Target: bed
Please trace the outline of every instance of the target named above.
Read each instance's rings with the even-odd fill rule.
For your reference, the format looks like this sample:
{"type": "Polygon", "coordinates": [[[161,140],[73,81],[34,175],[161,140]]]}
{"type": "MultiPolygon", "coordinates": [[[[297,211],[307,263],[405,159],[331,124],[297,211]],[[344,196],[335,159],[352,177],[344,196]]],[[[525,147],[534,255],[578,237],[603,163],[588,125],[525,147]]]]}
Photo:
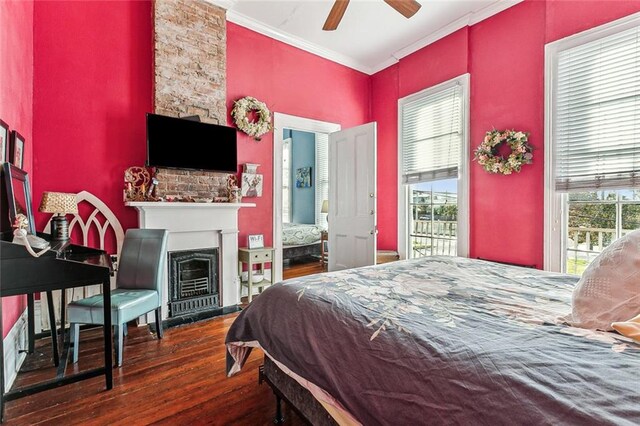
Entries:
{"type": "Polygon", "coordinates": [[[282,235],[283,247],[283,259],[286,260],[310,256],[320,257],[320,244],[321,234],[324,228],[315,224],[306,224],[284,223],[282,235]]]}
{"type": "MultiPolygon", "coordinates": [[[[561,317],[571,311],[571,292],[577,277],[465,258],[436,256],[300,278],[279,283],[264,292],[238,316],[227,333],[228,375],[238,373],[252,348],[261,347],[276,373],[286,375],[289,381],[274,387],[278,397],[287,397],[282,390],[293,383],[315,399],[338,424],[618,424],[640,424],[640,345],[616,333],[585,330],[564,325],[561,317]]],[[[303,411],[310,402],[307,398],[295,405],[303,411]]]]}

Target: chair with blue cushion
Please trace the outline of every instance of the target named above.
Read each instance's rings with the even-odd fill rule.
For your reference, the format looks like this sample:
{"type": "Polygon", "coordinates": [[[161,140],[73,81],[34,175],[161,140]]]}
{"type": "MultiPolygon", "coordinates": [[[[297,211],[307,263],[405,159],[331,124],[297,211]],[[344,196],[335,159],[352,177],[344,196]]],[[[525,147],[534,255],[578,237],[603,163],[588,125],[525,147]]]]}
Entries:
{"type": "MultiPolygon", "coordinates": [[[[156,327],[158,338],[163,338],[161,309],[162,297],[163,276],[165,269],[166,248],[168,237],[168,231],[163,229],[130,229],[126,231],[121,253],[116,281],[116,289],[111,292],[111,315],[115,330],[116,364],[121,367],[123,358],[123,339],[126,332],[126,323],[155,310],[156,327]]],[[[73,345],[73,363],[78,362],[79,334],[79,324],[104,324],[102,294],[89,297],[69,303],[67,309],[68,320],[71,326],[71,341],[73,345]]]]}

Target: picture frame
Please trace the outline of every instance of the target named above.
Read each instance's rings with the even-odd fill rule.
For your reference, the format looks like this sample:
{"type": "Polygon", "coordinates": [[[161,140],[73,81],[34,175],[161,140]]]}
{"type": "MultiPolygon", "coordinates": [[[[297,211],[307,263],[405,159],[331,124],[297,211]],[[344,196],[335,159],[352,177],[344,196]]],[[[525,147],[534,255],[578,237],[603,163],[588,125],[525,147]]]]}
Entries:
{"type": "Polygon", "coordinates": [[[263,234],[255,234],[253,235],[249,235],[248,238],[248,248],[251,249],[263,248],[264,246],[264,241],[263,234]]]}
{"type": "Polygon", "coordinates": [[[24,156],[25,140],[23,136],[14,129],[11,133],[11,149],[9,159],[12,164],[18,168],[22,169],[24,165],[24,156]]]}
{"type": "Polygon", "coordinates": [[[263,190],[263,174],[258,174],[242,173],[241,190],[241,196],[244,198],[261,197],[263,190]]]}
{"type": "Polygon", "coordinates": [[[308,188],[312,186],[311,175],[311,167],[304,167],[296,169],[296,188],[308,188]]]}
{"type": "Polygon", "coordinates": [[[36,235],[36,231],[34,217],[31,202],[31,195],[28,174],[23,170],[10,163],[6,162],[2,165],[6,189],[10,223],[13,224],[18,214],[23,214],[27,217],[28,223],[28,228],[27,230],[29,234],[36,235]]]}
{"type": "Polygon", "coordinates": [[[9,156],[9,150],[10,134],[9,127],[7,123],[0,119],[0,163],[3,163],[7,161],[9,156]]]}

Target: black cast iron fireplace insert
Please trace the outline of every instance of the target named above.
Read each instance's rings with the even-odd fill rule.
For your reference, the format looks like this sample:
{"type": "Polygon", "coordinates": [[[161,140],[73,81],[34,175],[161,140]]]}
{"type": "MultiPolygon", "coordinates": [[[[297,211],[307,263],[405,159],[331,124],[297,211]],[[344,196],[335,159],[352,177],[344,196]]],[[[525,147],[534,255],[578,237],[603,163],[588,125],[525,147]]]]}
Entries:
{"type": "Polygon", "coordinates": [[[203,249],[176,251],[169,252],[169,317],[182,316],[220,308],[219,263],[219,256],[217,247],[208,249],[203,249]]]}

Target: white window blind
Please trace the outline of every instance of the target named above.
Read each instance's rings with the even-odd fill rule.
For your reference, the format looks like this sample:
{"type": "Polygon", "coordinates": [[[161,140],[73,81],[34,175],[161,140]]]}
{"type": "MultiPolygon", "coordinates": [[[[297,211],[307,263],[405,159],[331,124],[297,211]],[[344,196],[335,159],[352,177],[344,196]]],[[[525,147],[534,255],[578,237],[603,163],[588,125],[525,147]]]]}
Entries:
{"type": "Polygon", "coordinates": [[[403,183],[415,183],[457,177],[460,152],[463,140],[463,117],[462,86],[458,83],[434,93],[430,93],[401,105],[402,165],[403,183]]]}
{"type": "Polygon", "coordinates": [[[554,175],[556,191],[573,191],[630,187],[640,184],[640,26],[557,53],[557,64],[554,125],[555,166],[554,175]]]}
{"type": "Polygon", "coordinates": [[[316,225],[326,226],[327,223],[326,218],[327,214],[321,212],[323,201],[328,199],[329,172],[328,171],[328,134],[316,133],[315,142],[316,140],[316,164],[315,183],[316,187],[315,192],[315,221],[316,225]]]}

